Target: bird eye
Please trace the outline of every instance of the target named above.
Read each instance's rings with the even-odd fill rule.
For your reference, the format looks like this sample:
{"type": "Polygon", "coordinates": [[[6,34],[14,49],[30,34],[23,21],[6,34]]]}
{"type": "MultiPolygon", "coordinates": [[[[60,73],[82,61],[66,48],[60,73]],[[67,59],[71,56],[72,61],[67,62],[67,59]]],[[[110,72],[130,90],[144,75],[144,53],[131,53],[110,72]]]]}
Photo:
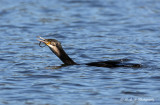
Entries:
{"type": "Polygon", "coordinates": [[[56,43],[55,42],[51,42],[51,45],[56,46],[56,43]]]}

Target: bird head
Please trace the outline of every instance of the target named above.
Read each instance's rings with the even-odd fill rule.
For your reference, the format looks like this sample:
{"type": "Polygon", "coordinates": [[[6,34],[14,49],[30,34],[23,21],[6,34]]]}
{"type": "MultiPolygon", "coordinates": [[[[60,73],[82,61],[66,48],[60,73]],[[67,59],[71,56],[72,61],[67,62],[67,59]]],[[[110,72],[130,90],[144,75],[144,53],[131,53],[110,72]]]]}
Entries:
{"type": "Polygon", "coordinates": [[[39,38],[41,39],[36,39],[39,41],[44,43],[48,46],[50,47],[53,46],[57,46],[61,45],[61,43],[55,39],[47,39],[40,37],[39,38]]]}
{"type": "Polygon", "coordinates": [[[42,42],[46,44],[51,50],[51,51],[57,55],[58,56],[60,56],[60,50],[62,47],[60,42],[55,39],[47,39],[40,37],[38,38],[41,38],[36,40],[40,41],[40,44],[42,42]]]}

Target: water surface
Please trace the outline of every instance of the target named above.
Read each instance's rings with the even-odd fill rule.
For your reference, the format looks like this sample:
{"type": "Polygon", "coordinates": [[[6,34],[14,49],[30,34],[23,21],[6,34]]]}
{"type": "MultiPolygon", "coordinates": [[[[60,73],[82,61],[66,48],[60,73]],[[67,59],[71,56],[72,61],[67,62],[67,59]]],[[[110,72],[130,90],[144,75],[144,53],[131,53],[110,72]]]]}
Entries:
{"type": "Polygon", "coordinates": [[[109,0],[51,0],[15,0],[0,0],[0,58],[1,62],[0,67],[0,103],[3,105],[79,105],[105,105],[109,104],[124,105],[158,105],[160,100],[160,73],[159,69],[160,55],[160,40],[160,1],[158,0],[109,0]],[[38,46],[37,36],[41,36],[45,38],[54,38],[60,41],[66,51],[75,62],[80,63],[84,63],[103,60],[111,60],[125,58],[131,59],[133,63],[139,63],[144,66],[141,68],[114,68],[92,67],[84,65],[79,65],[60,67],[62,63],[47,47],[42,48],[38,46]]]}

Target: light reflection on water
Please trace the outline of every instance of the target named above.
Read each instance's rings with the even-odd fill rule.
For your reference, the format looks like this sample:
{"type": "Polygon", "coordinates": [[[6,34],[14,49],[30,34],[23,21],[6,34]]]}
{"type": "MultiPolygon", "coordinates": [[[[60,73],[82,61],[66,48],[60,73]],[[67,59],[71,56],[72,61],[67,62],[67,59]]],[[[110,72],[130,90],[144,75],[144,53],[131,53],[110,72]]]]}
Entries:
{"type": "Polygon", "coordinates": [[[0,104],[14,104],[18,105],[27,104],[42,104],[57,105],[61,104],[92,105],[117,104],[134,104],[132,105],[140,104],[144,105],[148,103],[157,104],[159,100],[159,82],[160,78],[159,73],[159,53],[160,49],[159,44],[160,22],[159,18],[160,12],[159,5],[160,5],[159,1],[145,0],[137,0],[131,1],[123,0],[119,1],[113,0],[99,0],[95,2],[93,1],[75,0],[33,1],[24,1],[18,0],[15,2],[11,0],[0,0],[0,32],[1,36],[0,40],[1,44],[0,51],[0,58],[1,62],[0,67],[0,90],[0,104]],[[134,60],[131,62],[141,63],[145,66],[139,69],[127,68],[113,68],[91,67],[83,65],[77,65],[61,67],[62,62],[46,47],[42,48],[38,46],[37,36],[42,36],[46,38],[54,38],[60,41],[68,54],[78,63],[84,63],[102,60],[128,58],[134,60]],[[132,100],[143,98],[145,100],[134,101],[132,100]],[[145,101],[148,99],[154,99],[154,101],[145,101]]]}

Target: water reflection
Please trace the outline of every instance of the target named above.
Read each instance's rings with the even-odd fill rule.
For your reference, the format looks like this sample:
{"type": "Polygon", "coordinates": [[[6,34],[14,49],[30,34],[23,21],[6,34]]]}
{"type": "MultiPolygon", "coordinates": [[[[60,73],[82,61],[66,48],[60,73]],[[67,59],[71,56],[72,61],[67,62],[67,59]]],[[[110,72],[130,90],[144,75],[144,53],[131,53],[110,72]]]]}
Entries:
{"type": "Polygon", "coordinates": [[[61,64],[61,66],[48,66],[44,68],[47,69],[59,69],[63,67],[70,66],[68,65],[61,64]]]}

